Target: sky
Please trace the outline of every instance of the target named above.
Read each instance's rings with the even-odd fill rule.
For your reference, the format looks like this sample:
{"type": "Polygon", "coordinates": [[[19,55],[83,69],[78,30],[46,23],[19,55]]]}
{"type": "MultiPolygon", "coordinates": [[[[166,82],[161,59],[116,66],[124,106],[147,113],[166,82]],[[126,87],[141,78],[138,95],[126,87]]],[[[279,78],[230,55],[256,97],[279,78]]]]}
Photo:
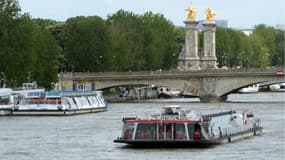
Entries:
{"type": "Polygon", "coordinates": [[[18,0],[23,13],[29,13],[34,18],[52,19],[59,21],[64,21],[71,17],[82,16],[99,16],[106,19],[108,15],[114,14],[120,9],[132,12],[136,14],[142,14],[149,11],[156,13],[162,14],[175,25],[180,26],[184,26],[183,20],[186,20],[187,14],[185,10],[190,3],[198,10],[196,18],[198,20],[205,20],[206,10],[209,6],[216,13],[215,20],[228,20],[229,27],[240,29],[250,29],[259,24],[264,24],[275,27],[278,24],[285,24],[285,0],[273,0],[269,1],[257,0],[183,0],[18,0]]]}

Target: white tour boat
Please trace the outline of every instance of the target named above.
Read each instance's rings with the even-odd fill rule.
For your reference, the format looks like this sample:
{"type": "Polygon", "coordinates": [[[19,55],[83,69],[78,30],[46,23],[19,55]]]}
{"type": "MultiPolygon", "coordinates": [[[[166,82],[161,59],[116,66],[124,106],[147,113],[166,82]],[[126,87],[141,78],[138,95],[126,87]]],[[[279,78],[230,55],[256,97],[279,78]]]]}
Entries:
{"type": "Polygon", "coordinates": [[[107,104],[104,99],[102,95],[101,91],[51,91],[47,92],[30,92],[24,97],[20,101],[14,108],[11,115],[70,115],[86,113],[91,113],[105,111],[107,110],[107,104]]]}
{"type": "Polygon", "coordinates": [[[0,88],[0,115],[10,115],[11,113],[11,111],[14,106],[14,96],[11,94],[13,93],[12,89],[8,88],[0,88]]]}
{"type": "Polygon", "coordinates": [[[155,114],[148,118],[129,117],[123,118],[123,127],[121,136],[114,140],[115,143],[124,143],[131,147],[205,147],[212,145],[230,142],[260,134],[263,128],[259,124],[259,119],[254,117],[254,115],[246,109],[206,109],[182,110],[179,106],[173,105],[164,107],[160,114],[155,114]]]}

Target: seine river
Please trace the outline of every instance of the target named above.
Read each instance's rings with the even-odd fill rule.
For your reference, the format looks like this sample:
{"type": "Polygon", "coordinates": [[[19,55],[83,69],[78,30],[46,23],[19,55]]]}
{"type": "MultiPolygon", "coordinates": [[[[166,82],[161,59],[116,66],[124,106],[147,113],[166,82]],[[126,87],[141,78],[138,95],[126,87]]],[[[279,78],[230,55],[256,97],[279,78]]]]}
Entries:
{"type": "Polygon", "coordinates": [[[187,160],[202,160],[206,159],[215,160],[251,159],[258,160],[285,160],[285,129],[285,111],[284,100],[285,92],[281,93],[262,93],[246,95],[237,94],[228,96],[231,103],[196,103],[198,102],[186,103],[180,101],[176,103],[172,102],[140,103],[114,103],[110,104],[107,112],[64,117],[0,117],[0,160],[48,160],[52,159],[63,160],[123,160],[127,159],[144,160],[187,160]],[[227,144],[218,145],[210,148],[200,149],[187,148],[179,149],[135,149],[127,148],[122,144],[116,144],[112,141],[121,134],[122,117],[127,116],[147,116],[154,112],[159,112],[161,107],[168,104],[178,104],[187,109],[206,107],[250,108],[255,115],[261,119],[261,123],[264,128],[262,135],[227,144]]]}

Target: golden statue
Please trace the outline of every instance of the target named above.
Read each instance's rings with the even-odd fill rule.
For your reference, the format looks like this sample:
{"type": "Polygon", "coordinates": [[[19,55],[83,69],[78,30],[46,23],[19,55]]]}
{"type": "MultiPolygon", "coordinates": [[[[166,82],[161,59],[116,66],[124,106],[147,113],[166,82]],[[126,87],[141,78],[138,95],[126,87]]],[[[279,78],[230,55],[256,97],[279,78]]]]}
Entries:
{"type": "Polygon", "coordinates": [[[206,13],[206,21],[208,22],[212,22],[214,20],[214,16],[217,14],[210,8],[207,8],[206,13]]]}
{"type": "Polygon", "coordinates": [[[197,11],[192,5],[192,4],[191,2],[189,6],[187,9],[184,10],[189,12],[188,13],[187,18],[191,20],[195,20],[195,18],[197,11]]]}

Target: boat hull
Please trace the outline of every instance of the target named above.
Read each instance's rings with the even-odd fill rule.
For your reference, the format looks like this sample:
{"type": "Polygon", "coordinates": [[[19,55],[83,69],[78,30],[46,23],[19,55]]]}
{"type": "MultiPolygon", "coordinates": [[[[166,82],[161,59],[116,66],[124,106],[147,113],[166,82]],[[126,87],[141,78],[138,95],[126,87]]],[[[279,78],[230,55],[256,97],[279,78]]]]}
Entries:
{"type": "Polygon", "coordinates": [[[11,115],[12,113],[11,108],[0,108],[0,116],[2,116],[11,115]]]}
{"type": "Polygon", "coordinates": [[[99,108],[91,108],[87,109],[71,110],[13,110],[11,114],[13,116],[61,116],[74,115],[90,113],[95,113],[100,112],[107,111],[107,107],[103,107],[99,108]]]}
{"type": "Polygon", "coordinates": [[[128,144],[127,147],[135,147],[152,148],[156,147],[157,148],[197,148],[203,147],[201,148],[207,147],[211,147],[211,146],[225,143],[229,143],[237,141],[242,139],[247,138],[254,136],[260,135],[262,131],[262,127],[257,127],[257,128],[244,131],[230,135],[222,137],[212,139],[208,140],[133,140],[117,139],[112,142],[119,143],[123,143],[128,144]]]}

